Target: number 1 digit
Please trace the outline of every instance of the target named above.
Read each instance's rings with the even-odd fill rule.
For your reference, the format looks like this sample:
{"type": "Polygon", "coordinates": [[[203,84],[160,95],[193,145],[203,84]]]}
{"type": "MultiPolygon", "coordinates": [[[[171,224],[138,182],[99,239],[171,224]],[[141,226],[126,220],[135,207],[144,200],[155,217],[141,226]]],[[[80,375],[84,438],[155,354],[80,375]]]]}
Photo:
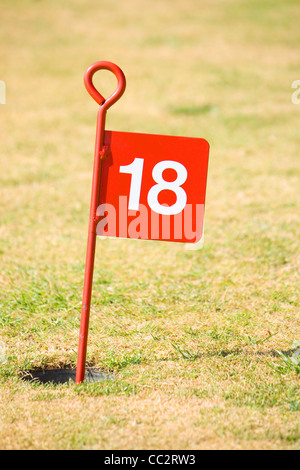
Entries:
{"type": "Polygon", "coordinates": [[[135,158],[131,164],[124,166],[120,166],[120,173],[132,174],[130,189],[128,209],[136,211],[139,210],[139,205],[141,188],[142,178],[144,159],[140,158],[135,158]]]}

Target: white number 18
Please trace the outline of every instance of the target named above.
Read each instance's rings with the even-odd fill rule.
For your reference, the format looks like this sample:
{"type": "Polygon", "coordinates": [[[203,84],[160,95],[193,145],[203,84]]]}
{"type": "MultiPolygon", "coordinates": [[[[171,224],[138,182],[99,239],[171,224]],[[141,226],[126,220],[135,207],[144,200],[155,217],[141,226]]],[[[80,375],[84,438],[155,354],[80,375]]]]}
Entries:
{"type": "MultiPolygon", "coordinates": [[[[181,186],[187,180],[187,171],[184,165],[178,162],[169,160],[158,162],[154,167],[152,173],[152,177],[157,184],[151,187],[148,193],[147,200],[150,207],[153,211],[163,215],[174,215],[180,213],[185,207],[187,200],[187,194],[181,186]],[[169,190],[175,193],[176,197],[176,202],[170,206],[166,206],[159,203],[158,198],[159,193],[164,190],[169,190]],[[176,179],[170,182],[163,179],[163,171],[167,169],[172,169],[176,171],[177,175],[176,179]]],[[[128,209],[137,211],[139,209],[139,205],[143,171],[144,159],[140,158],[135,158],[131,164],[124,166],[120,166],[120,173],[132,174],[130,190],[128,209]]]]}

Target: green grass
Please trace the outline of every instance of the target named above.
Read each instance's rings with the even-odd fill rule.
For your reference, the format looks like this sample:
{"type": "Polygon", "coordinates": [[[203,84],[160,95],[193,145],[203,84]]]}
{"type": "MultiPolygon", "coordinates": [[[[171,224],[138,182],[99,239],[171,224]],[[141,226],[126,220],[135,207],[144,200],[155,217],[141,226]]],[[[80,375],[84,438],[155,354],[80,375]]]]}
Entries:
{"type": "MultiPolygon", "coordinates": [[[[0,342],[0,449],[299,449],[299,354],[299,187],[299,105],[291,104],[292,82],[299,78],[299,6],[296,0],[281,3],[274,0],[253,1],[195,2],[191,0],[157,1],[100,2],[72,0],[68,2],[1,1],[1,52],[0,79],[6,83],[6,105],[0,105],[1,139],[0,342]],[[42,385],[20,379],[28,369],[76,367],[97,108],[83,86],[83,73],[96,60],[111,60],[123,69],[127,79],[127,89],[121,100],[107,113],[107,128],[114,130],[202,137],[210,142],[204,248],[198,251],[186,251],[181,245],[130,240],[97,240],[97,244],[87,359],[87,365],[114,374],[114,380],[99,383],[42,385]]],[[[95,83],[106,97],[115,89],[115,79],[107,71],[95,75],[95,83]]]]}

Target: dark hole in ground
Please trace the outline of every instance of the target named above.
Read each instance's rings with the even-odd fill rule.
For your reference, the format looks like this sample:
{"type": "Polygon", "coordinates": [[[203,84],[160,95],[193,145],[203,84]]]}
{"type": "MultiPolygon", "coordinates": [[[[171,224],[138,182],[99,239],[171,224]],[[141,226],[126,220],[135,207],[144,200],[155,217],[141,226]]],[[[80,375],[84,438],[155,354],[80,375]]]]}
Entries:
{"type": "MultiPolygon", "coordinates": [[[[68,383],[70,381],[75,383],[76,369],[43,369],[41,370],[33,370],[29,371],[24,375],[22,376],[22,380],[33,382],[39,382],[45,384],[47,383],[58,384],[68,383]]],[[[85,378],[84,382],[97,382],[107,380],[113,380],[113,374],[106,374],[98,369],[87,369],[85,372],[85,378]]]]}

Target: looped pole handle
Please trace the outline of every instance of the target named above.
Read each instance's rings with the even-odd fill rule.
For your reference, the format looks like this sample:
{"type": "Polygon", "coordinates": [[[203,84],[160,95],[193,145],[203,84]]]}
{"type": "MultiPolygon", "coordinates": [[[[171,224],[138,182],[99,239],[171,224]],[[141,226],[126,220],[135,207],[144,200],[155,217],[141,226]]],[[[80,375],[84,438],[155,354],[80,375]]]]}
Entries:
{"type": "Polygon", "coordinates": [[[125,90],[126,85],[126,81],[125,76],[123,72],[116,64],[106,61],[98,61],[91,65],[86,71],[84,75],[84,83],[86,88],[88,92],[91,96],[99,105],[107,110],[117,101],[121,98],[125,90]],[[92,81],[93,76],[97,71],[105,69],[111,71],[115,75],[117,79],[117,88],[114,93],[106,99],[105,99],[95,87],[92,81]]]}

